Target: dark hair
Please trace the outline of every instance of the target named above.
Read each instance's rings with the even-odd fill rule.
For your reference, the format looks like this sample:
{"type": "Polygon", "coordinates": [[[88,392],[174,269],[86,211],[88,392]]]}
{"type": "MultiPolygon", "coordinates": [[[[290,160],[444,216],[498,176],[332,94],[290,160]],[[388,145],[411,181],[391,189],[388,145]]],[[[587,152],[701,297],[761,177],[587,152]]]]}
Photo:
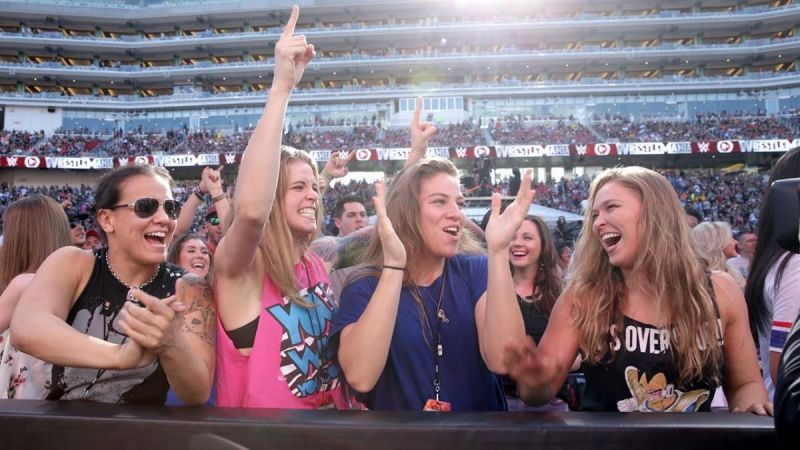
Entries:
{"type": "Polygon", "coordinates": [[[549,315],[562,291],[562,278],[559,271],[558,260],[559,251],[557,253],[552,234],[543,220],[537,216],[527,215],[524,220],[531,222],[537,227],[540,238],[540,245],[539,268],[534,284],[534,291],[538,291],[542,294],[540,311],[549,315]]]}
{"type": "Polygon", "coordinates": [[[167,257],[167,261],[176,265],[180,265],[179,264],[180,253],[185,242],[192,239],[197,239],[206,244],[207,239],[198,234],[192,233],[186,233],[174,239],[169,248],[167,257]]]}
{"type": "MultiPolygon", "coordinates": [[[[745,296],[748,308],[751,330],[756,340],[759,330],[765,333],[769,330],[771,319],[769,310],[764,301],[764,288],[767,275],[771,268],[778,264],[775,280],[775,288],[779,285],[784,270],[789,260],[790,253],[782,249],[778,244],[774,236],[773,217],[771,202],[771,191],[767,191],[762,200],[760,212],[756,247],[751,261],[750,270],[745,290],[745,296]]],[[[800,147],[795,147],[780,157],[773,168],[769,181],[769,185],[778,180],[800,177],[800,147]]]]}
{"type": "MultiPolygon", "coordinates": [[[[167,262],[171,263],[179,267],[180,254],[186,242],[193,239],[196,239],[202,242],[208,250],[207,243],[207,239],[200,235],[193,233],[186,233],[174,239],[170,245],[167,256],[167,262]]],[[[209,270],[206,279],[210,284],[213,280],[212,278],[213,274],[213,255],[210,251],[208,252],[209,258],[209,270]]],[[[189,269],[181,267],[184,269],[189,269]]]]}
{"type": "Polygon", "coordinates": [[[703,216],[695,209],[690,207],[691,206],[685,206],[684,210],[686,214],[694,217],[697,219],[698,223],[705,221],[704,220],[703,216]]]}
{"type": "Polygon", "coordinates": [[[566,240],[562,240],[560,239],[556,241],[555,245],[557,253],[560,256],[564,248],[568,248],[573,251],[573,246],[572,242],[566,240]]]}
{"type": "Polygon", "coordinates": [[[359,203],[366,208],[365,202],[359,197],[355,195],[346,195],[337,200],[334,208],[333,217],[341,219],[343,214],[344,214],[345,204],[355,202],[359,203]]]}
{"type": "Polygon", "coordinates": [[[756,234],[756,232],[751,230],[745,230],[737,233],[736,233],[734,237],[737,242],[741,242],[741,241],[747,233],[748,234],[756,234]]]}
{"type": "MultiPolygon", "coordinates": [[[[163,178],[172,186],[172,178],[168,171],[164,168],[143,164],[136,164],[132,165],[122,166],[105,174],[99,179],[95,189],[95,193],[94,210],[95,214],[102,209],[106,209],[114,205],[118,204],[121,192],[120,186],[129,178],[143,175],[163,178]]],[[[107,236],[102,228],[98,228],[102,241],[107,242],[107,236]]]]}

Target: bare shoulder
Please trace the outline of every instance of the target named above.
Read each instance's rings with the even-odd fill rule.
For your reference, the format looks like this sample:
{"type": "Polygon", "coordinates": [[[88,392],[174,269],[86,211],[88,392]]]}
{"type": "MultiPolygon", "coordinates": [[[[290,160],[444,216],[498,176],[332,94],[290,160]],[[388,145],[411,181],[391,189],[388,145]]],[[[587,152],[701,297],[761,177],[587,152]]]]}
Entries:
{"type": "Polygon", "coordinates": [[[83,250],[73,246],[66,246],[55,251],[48,256],[43,263],[43,265],[56,261],[59,264],[68,263],[62,268],[67,270],[72,269],[81,269],[87,266],[92,268],[96,257],[91,251],[83,250]]]}
{"type": "Polygon", "coordinates": [[[83,250],[73,246],[67,246],[56,250],[45,259],[36,274],[34,280],[38,281],[41,276],[49,280],[58,278],[64,280],[70,279],[82,286],[87,282],[92,272],[97,257],[90,251],[83,250]]]}
{"type": "Polygon", "coordinates": [[[720,311],[721,317],[727,322],[733,320],[738,317],[746,311],[746,305],[742,290],[738,286],[732,276],[724,272],[713,271],[711,275],[711,279],[714,291],[714,296],[720,311]]]}
{"type": "Polygon", "coordinates": [[[26,288],[30,283],[33,279],[36,273],[21,273],[16,276],[11,280],[3,293],[4,295],[8,293],[20,292],[26,288]]]}

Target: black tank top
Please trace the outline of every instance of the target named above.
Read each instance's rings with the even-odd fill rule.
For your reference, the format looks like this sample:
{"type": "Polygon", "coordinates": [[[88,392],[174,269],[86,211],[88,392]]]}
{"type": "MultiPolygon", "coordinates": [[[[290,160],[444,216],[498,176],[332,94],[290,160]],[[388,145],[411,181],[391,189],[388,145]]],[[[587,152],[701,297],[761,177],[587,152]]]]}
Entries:
{"type": "MultiPolygon", "coordinates": [[[[128,370],[106,370],[53,366],[51,384],[48,399],[73,400],[85,400],[110,403],[131,403],[164,404],[169,386],[165,373],[157,360],[146,367],[128,370]]],[[[124,342],[127,338],[116,326],[119,313],[125,303],[128,289],[110,273],[106,260],[107,248],[95,252],[94,267],[89,281],[68,314],[67,323],[79,332],[116,344],[124,342]]],[[[163,263],[153,281],[142,287],[143,291],[158,298],[166,298],[174,293],[176,280],[182,276],[183,270],[169,263],[163,263]]]]}
{"type": "MultiPolygon", "coordinates": [[[[581,410],[596,411],[655,411],[678,412],[708,411],[719,381],[707,376],[686,385],[679,384],[679,375],[670,344],[668,331],[637,321],[625,316],[623,332],[618,332],[613,324],[609,333],[611,347],[617,352],[611,361],[611,350],[605,356],[607,363],[595,364],[582,363],[586,384],[581,404],[581,410]]],[[[722,345],[722,336],[718,310],[717,313],[718,344],[722,345]]]]}
{"type": "MultiPolygon", "coordinates": [[[[517,293],[516,298],[522,314],[526,334],[531,336],[537,344],[540,342],[548,323],[549,318],[549,314],[543,311],[540,306],[541,302],[532,300],[531,298],[521,296],[517,293]]],[[[502,379],[504,390],[508,397],[517,398],[517,383],[510,376],[504,375],[502,379]]]]}

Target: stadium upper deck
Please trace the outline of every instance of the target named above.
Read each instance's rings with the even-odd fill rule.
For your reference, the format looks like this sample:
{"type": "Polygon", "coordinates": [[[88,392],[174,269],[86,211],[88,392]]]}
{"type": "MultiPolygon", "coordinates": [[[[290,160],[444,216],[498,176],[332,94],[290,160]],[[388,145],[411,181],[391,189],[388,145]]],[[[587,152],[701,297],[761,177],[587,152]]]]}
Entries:
{"type": "MultiPolygon", "coordinates": [[[[375,113],[384,124],[405,125],[416,94],[433,97],[426,106],[439,120],[451,122],[516,113],[590,117],[594,114],[689,117],[694,113],[725,109],[779,114],[800,107],[800,77],[796,72],[800,49],[800,4],[789,0],[631,1],[544,0],[468,1],[358,1],[321,0],[304,3],[299,28],[319,50],[294,99],[289,118],[361,116],[375,113]]],[[[248,126],[254,122],[269,86],[274,43],[289,10],[290,1],[270,2],[37,0],[0,2],[0,104],[5,106],[6,128],[114,128],[144,125],[144,129],[248,126]],[[51,107],[56,118],[24,107],[51,107]]]]}

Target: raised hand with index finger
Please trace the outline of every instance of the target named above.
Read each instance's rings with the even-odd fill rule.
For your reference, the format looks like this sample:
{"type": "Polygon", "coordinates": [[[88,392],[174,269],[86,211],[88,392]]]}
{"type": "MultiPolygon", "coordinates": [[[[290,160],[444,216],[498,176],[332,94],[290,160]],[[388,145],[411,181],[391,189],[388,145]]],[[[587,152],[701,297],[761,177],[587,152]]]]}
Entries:
{"type": "Polygon", "coordinates": [[[305,35],[294,35],[296,25],[299,15],[299,6],[293,5],[290,17],[278,42],[275,47],[275,65],[272,89],[283,89],[291,91],[302,78],[305,68],[315,55],[314,46],[307,43],[305,35]]]}

